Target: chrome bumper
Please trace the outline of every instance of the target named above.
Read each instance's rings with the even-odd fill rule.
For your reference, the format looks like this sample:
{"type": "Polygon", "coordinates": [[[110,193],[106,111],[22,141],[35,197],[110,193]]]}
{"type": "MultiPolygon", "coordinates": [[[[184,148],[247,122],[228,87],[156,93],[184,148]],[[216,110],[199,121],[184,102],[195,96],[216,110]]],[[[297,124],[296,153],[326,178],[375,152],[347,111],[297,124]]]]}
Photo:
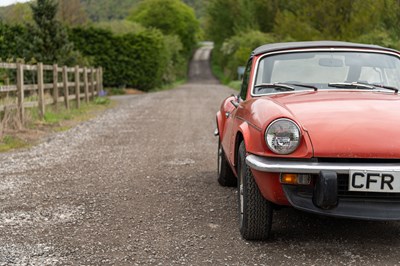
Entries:
{"type": "Polygon", "coordinates": [[[297,186],[281,184],[286,197],[292,206],[297,209],[323,215],[339,217],[372,220],[400,220],[400,200],[395,197],[388,197],[380,198],[373,196],[364,195],[363,197],[340,194],[338,190],[338,174],[349,174],[351,170],[358,170],[387,172],[392,171],[400,171],[400,164],[390,163],[381,164],[363,163],[338,163],[315,162],[308,160],[288,160],[277,158],[268,158],[249,154],[246,158],[246,162],[249,167],[256,170],[264,172],[281,173],[316,174],[314,186],[297,186]]]}
{"type": "Polygon", "coordinates": [[[349,174],[350,170],[380,171],[383,172],[400,171],[400,164],[386,163],[379,164],[365,163],[333,163],[323,162],[301,161],[290,161],[278,159],[267,159],[269,158],[253,155],[248,155],[246,158],[246,162],[249,167],[256,170],[264,172],[287,173],[292,173],[317,174],[324,170],[327,171],[333,171],[339,174],[349,174]]]}

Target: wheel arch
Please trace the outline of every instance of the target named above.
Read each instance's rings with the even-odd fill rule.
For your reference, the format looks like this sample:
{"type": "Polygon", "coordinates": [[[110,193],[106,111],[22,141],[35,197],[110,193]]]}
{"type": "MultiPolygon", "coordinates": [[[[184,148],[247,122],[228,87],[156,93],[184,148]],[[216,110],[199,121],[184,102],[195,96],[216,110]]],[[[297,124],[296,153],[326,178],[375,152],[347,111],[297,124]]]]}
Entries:
{"type": "Polygon", "coordinates": [[[223,127],[223,123],[222,118],[221,111],[218,111],[216,115],[216,124],[218,132],[218,133],[220,140],[223,135],[223,131],[222,133],[223,127]]]}
{"type": "Polygon", "coordinates": [[[238,154],[239,146],[242,141],[244,141],[246,150],[246,152],[254,153],[260,150],[260,146],[262,145],[260,141],[260,137],[262,137],[260,130],[255,128],[245,121],[244,121],[238,126],[238,130],[236,134],[235,143],[235,151],[233,161],[235,165],[235,169],[237,168],[238,154]]]}
{"type": "Polygon", "coordinates": [[[239,153],[239,147],[242,141],[244,141],[244,138],[242,132],[239,131],[236,136],[235,145],[235,153],[234,157],[235,167],[236,171],[238,171],[237,167],[238,165],[239,153]]]}

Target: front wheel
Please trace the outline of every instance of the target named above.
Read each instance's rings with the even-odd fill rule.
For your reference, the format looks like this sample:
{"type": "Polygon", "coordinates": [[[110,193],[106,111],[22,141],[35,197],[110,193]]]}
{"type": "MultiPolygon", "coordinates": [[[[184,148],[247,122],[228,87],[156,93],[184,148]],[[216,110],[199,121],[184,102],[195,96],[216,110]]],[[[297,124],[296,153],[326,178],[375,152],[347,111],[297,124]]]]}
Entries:
{"type": "Polygon", "coordinates": [[[247,240],[264,240],[269,238],[272,224],[273,209],[273,205],[263,197],[255,181],[252,172],[245,162],[246,152],[244,141],[239,145],[238,160],[238,194],[239,210],[240,232],[243,238],[247,240]]]}

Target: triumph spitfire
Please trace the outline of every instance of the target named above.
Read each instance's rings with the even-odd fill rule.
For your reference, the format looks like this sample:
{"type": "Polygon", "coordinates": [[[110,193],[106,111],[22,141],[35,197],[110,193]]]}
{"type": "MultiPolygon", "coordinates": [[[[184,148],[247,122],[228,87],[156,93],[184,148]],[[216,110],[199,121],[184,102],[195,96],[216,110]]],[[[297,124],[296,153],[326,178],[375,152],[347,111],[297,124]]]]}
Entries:
{"type": "Polygon", "coordinates": [[[398,93],[400,86],[400,52],[379,46],[343,42],[319,41],[266,44],[254,50],[249,58],[244,75],[239,96],[231,96],[224,100],[217,114],[218,158],[218,182],[223,186],[238,186],[240,232],[244,238],[250,240],[263,240],[270,236],[273,214],[274,210],[283,206],[291,206],[300,210],[322,215],[369,220],[400,220],[400,97],[398,93]]]}

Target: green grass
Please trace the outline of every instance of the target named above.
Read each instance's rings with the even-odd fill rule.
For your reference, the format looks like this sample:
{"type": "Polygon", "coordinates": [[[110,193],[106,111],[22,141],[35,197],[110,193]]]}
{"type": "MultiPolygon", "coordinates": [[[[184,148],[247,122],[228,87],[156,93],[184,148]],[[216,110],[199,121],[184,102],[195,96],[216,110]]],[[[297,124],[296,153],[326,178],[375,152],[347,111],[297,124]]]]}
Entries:
{"type": "Polygon", "coordinates": [[[230,82],[230,79],[224,75],[224,74],[220,66],[218,66],[212,59],[211,63],[211,67],[213,75],[223,84],[226,85],[230,82]]]}
{"type": "MultiPolygon", "coordinates": [[[[77,109],[77,108],[72,107],[68,110],[63,106],[56,109],[53,107],[47,109],[44,116],[44,122],[48,124],[58,124],[63,121],[73,120],[77,120],[81,121],[86,120],[90,118],[90,112],[98,110],[105,108],[101,106],[107,106],[111,104],[110,98],[102,97],[97,97],[94,101],[87,103],[81,103],[81,108],[77,109]]],[[[70,105],[73,106],[75,105],[75,102],[71,102],[70,105]]]]}
{"type": "Polygon", "coordinates": [[[99,105],[107,105],[111,103],[109,102],[111,102],[109,98],[103,97],[96,97],[94,101],[94,104],[99,105]]]}
{"type": "Polygon", "coordinates": [[[81,103],[81,108],[77,109],[74,101],[69,102],[71,107],[68,111],[63,104],[60,104],[57,109],[53,106],[46,106],[46,111],[42,121],[39,117],[37,108],[32,108],[26,109],[26,114],[27,120],[25,125],[24,134],[20,134],[16,130],[15,133],[7,133],[0,140],[0,152],[4,152],[25,147],[28,147],[36,143],[36,141],[40,138],[31,136],[35,136],[35,132],[40,131],[46,133],[66,131],[79,123],[90,119],[100,112],[115,105],[115,102],[111,102],[107,97],[99,97],[87,104],[85,103],[81,103]]]}
{"type": "Polygon", "coordinates": [[[213,60],[211,60],[211,66],[213,75],[223,84],[237,91],[240,91],[242,82],[241,80],[231,80],[229,77],[225,76],[220,66],[213,60]]]}
{"type": "Polygon", "coordinates": [[[240,91],[242,83],[242,81],[240,81],[234,80],[236,81],[232,81],[227,84],[227,87],[228,85],[231,89],[232,88],[237,91],[240,91]]]}
{"type": "Polygon", "coordinates": [[[22,148],[30,146],[30,144],[25,141],[18,138],[10,135],[7,135],[3,137],[1,142],[0,143],[0,152],[2,152],[9,151],[9,150],[22,148]]]}

